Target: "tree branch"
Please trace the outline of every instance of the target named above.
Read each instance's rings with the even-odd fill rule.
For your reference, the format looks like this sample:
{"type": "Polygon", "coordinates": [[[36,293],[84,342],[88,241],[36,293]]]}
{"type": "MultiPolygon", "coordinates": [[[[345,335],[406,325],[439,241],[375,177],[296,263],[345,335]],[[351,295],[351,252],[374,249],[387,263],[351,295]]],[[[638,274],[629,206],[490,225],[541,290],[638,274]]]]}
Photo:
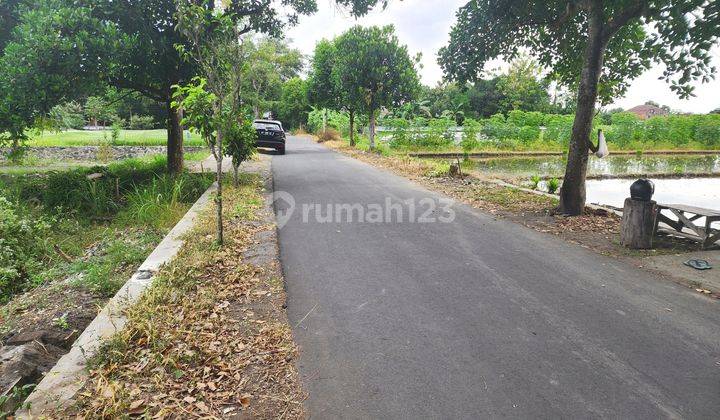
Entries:
{"type": "Polygon", "coordinates": [[[634,2],[618,14],[609,19],[603,31],[603,37],[606,41],[615,34],[632,19],[641,17],[647,12],[648,6],[648,2],[641,0],[635,0],[634,2]]]}

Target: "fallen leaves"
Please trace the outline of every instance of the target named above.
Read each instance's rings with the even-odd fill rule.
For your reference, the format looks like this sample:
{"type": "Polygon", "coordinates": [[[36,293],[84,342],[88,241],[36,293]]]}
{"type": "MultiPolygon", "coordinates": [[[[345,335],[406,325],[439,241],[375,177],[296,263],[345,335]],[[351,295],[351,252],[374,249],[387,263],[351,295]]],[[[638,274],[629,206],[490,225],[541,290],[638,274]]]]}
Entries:
{"type": "MultiPolygon", "coordinates": [[[[220,249],[211,246],[212,236],[208,239],[204,233],[212,231],[212,214],[204,216],[192,241],[188,241],[176,260],[159,274],[156,282],[128,314],[129,322],[116,343],[105,350],[103,363],[92,372],[92,381],[104,392],[86,392],[74,411],[78,416],[110,418],[130,414],[158,418],[219,418],[242,414],[256,418],[274,418],[282,412],[287,419],[304,417],[302,402],[304,396],[294,364],[297,352],[283,308],[285,299],[278,262],[274,259],[260,266],[244,263],[243,254],[261,240],[275,241],[274,235],[259,235],[275,229],[271,223],[258,223],[256,215],[248,215],[248,219],[234,218],[226,225],[227,245],[220,249]]],[[[250,193],[226,190],[227,209],[233,208],[233,200],[259,199],[257,184],[250,193]]]]}

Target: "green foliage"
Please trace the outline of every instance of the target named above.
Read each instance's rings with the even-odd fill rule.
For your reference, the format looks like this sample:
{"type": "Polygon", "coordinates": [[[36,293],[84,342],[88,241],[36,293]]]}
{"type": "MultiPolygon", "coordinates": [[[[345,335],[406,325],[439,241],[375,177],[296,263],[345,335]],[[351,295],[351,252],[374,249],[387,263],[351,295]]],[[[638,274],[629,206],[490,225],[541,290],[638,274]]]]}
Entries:
{"type": "Polygon", "coordinates": [[[589,23],[592,17],[598,24],[606,44],[604,66],[600,87],[601,102],[608,103],[615,97],[625,92],[631,80],[647,69],[654,60],[664,63],[668,70],[663,75],[677,93],[686,98],[692,91],[692,81],[708,81],[713,71],[709,52],[717,37],[717,28],[720,23],[720,7],[717,3],[700,0],[683,1],[669,0],[654,2],[650,8],[643,2],[626,1],[604,2],[597,0],[578,3],[552,0],[529,4],[503,0],[499,1],[469,2],[457,12],[457,21],[451,32],[449,45],[440,50],[438,62],[448,76],[461,81],[474,80],[481,76],[485,62],[499,56],[512,57],[526,51],[538,59],[543,67],[552,69],[552,77],[570,88],[577,86],[584,64],[584,49],[588,45],[589,23]],[[688,20],[687,15],[703,16],[703,18],[688,20]]]}
{"type": "Polygon", "coordinates": [[[242,162],[250,158],[256,149],[255,145],[257,140],[257,133],[250,119],[247,118],[240,122],[232,121],[225,133],[224,152],[224,156],[231,156],[234,173],[234,178],[236,185],[238,180],[237,175],[237,171],[242,162]]]}
{"type": "Polygon", "coordinates": [[[154,128],[157,124],[154,117],[149,115],[132,115],[130,119],[129,118],[129,123],[128,128],[132,130],[145,130],[154,128]]]}
{"type": "MultiPolygon", "coordinates": [[[[173,176],[165,175],[165,159],[132,159],[100,168],[92,168],[50,173],[42,176],[5,177],[0,180],[0,302],[14,295],[57,275],[49,271],[54,265],[47,263],[59,259],[53,246],[58,244],[75,255],[84,252],[84,248],[72,249],[83,241],[85,233],[94,229],[91,221],[100,220],[102,224],[112,220],[115,224],[165,229],[171,227],[190,205],[212,182],[207,176],[193,175],[185,173],[173,176]],[[91,180],[86,177],[92,173],[101,173],[102,177],[91,180]]],[[[149,243],[142,246],[141,251],[136,251],[136,243],[111,232],[107,235],[113,238],[102,264],[84,258],[74,263],[71,272],[84,272],[82,282],[103,293],[112,294],[118,285],[117,268],[143,259],[149,243]]],[[[95,232],[104,233],[106,228],[97,228],[95,232]]]]}
{"type": "Polygon", "coordinates": [[[62,129],[81,129],[84,125],[84,115],[82,106],[76,102],[72,101],[54,106],[50,111],[49,116],[54,123],[55,127],[62,129]]]}
{"type": "Polygon", "coordinates": [[[384,121],[384,125],[389,129],[389,135],[391,136],[390,143],[390,147],[396,148],[409,147],[412,143],[412,137],[407,129],[410,127],[409,121],[403,118],[392,118],[384,121]]]}
{"type": "Polygon", "coordinates": [[[553,194],[557,192],[559,188],[560,182],[557,178],[553,178],[547,181],[547,185],[548,193],[553,194]]]}
{"type": "Polygon", "coordinates": [[[531,58],[526,56],[521,56],[510,63],[510,67],[506,75],[498,77],[497,88],[502,93],[502,98],[500,104],[502,109],[511,110],[527,110],[546,111],[550,106],[550,100],[548,92],[548,82],[542,78],[541,69],[537,62],[531,58]]]}
{"type": "Polygon", "coordinates": [[[314,133],[320,133],[323,129],[323,120],[326,119],[327,127],[336,129],[343,134],[347,134],[349,131],[349,117],[347,112],[338,111],[326,109],[313,109],[308,116],[308,129],[314,133]]]}
{"type": "Polygon", "coordinates": [[[54,220],[46,217],[37,218],[6,198],[0,195],[0,303],[4,303],[12,295],[22,291],[26,287],[25,280],[29,273],[36,271],[40,265],[39,257],[45,252],[44,240],[49,234],[54,220]]]}
{"type": "Polygon", "coordinates": [[[142,224],[159,228],[169,228],[187,211],[187,206],[199,197],[209,185],[209,181],[207,177],[184,174],[177,176],[164,174],[154,178],[148,183],[133,186],[125,196],[125,203],[118,219],[128,224],[142,224]]]}
{"type": "Polygon", "coordinates": [[[479,147],[478,135],[480,134],[481,124],[477,121],[469,118],[464,120],[462,137],[460,145],[464,152],[468,153],[475,149],[479,147]]]}
{"type": "MultiPolygon", "coordinates": [[[[247,56],[242,67],[242,86],[241,91],[244,101],[253,108],[255,118],[260,118],[264,112],[274,108],[280,110],[278,105],[285,105],[298,106],[292,102],[305,97],[301,80],[297,76],[303,65],[303,59],[300,51],[289,47],[287,43],[279,39],[271,38],[263,38],[254,42],[252,38],[246,38],[243,42],[247,56]],[[294,78],[296,79],[289,87],[284,84],[294,78]]],[[[291,113],[295,110],[283,108],[282,111],[288,111],[283,115],[298,119],[291,113]]],[[[301,108],[304,103],[298,104],[301,108]]]]}
{"type": "Polygon", "coordinates": [[[113,121],[117,116],[115,108],[110,104],[108,102],[105,98],[97,96],[91,96],[87,98],[84,107],[84,111],[87,121],[94,125],[107,125],[113,121]]]}
{"type": "Polygon", "coordinates": [[[538,175],[533,175],[530,179],[531,183],[531,187],[534,191],[535,190],[538,188],[539,184],[541,181],[541,177],[538,175]]]}
{"type": "Polygon", "coordinates": [[[69,94],[77,96],[94,88],[92,75],[96,69],[93,64],[98,56],[105,54],[107,47],[104,43],[101,35],[111,30],[93,19],[91,15],[92,8],[78,4],[71,4],[63,0],[47,0],[17,11],[17,23],[0,57],[0,144],[4,140],[17,145],[25,139],[26,130],[34,126],[40,118],[45,116],[53,106],[68,99],[69,94]]]}
{"type": "Polygon", "coordinates": [[[324,39],[317,42],[312,58],[307,83],[307,93],[310,104],[317,107],[338,109],[344,106],[343,101],[339,90],[338,73],[334,71],[338,54],[334,40],[328,40],[324,39]]]}
{"type": "Polygon", "coordinates": [[[283,122],[284,127],[291,129],[298,128],[307,123],[308,114],[311,109],[308,100],[307,82],[298,77],[293,77],[283,83],[281,96],[277,106],[277,110],[276,114],[278,119],[283,122]]]}
{"type": "Polygon", "coordinates": [[[213,108],[214,104],[217,100],[217,96],[213,93],[206,91],[206,80],[202,78],[196,77],[188,84],[184,86],[175,86],[173,96],[173,107],[178,107],[182,106],[185,112],[183,117],[182,124],[192,128],[199,133],[205,142],[210,148],[215,147],[216,139],[215,126],[213,108]]]}
{"type": "Polygon", "coordinates": [[[416,62],[411,59],[405,46],[400,45],[393,26],[371,27],[354,26],[337,38],[335,42],[337,54],[333,73],[337,78],[341,95],[347,98],[344,102],[371,115],[381,107],[396,106],[414,98],[419,88],[419,81],[415,66],[416,62]]]}

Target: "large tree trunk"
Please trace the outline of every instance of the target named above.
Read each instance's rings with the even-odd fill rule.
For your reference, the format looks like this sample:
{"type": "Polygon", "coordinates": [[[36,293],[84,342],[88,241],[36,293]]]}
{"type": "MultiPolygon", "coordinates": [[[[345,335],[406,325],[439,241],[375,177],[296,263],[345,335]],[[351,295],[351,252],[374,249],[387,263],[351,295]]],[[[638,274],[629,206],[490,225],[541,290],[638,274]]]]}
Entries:
{"type": "Polygon", "coordinates": [[[370,114],[369,119],[370,117],[369,126],[369,140],[370,150],[374,150],[375,148],[375,124],[376,126],[375,112],[374,110],[370,110],[370,114]]]}
{"type": "Polygon", "coordinates": [[[349,134],[350,146],[355,146],[354,127],[354,111],[350,109],[349,114],[349,134]]]}
{"type": "Polygon", "coordinates": [[[181,123],[182,117],[182,111],[178,110],[171,106],[171,102],[169,99],[167,103],[168,117],[168,130],[167,145],[167,158],[168,172],[172,174],[176,174],[181,172],[183,168],[183,162],[184,158],[183,149],[183,131],[181,123]]]}
{"type": "Polygon", "coordinates": [[[586,197],[585,183],[588,157],[588,153],[591,144],[590,138],[597,96],[599,78],[602,69],[606,43],[602,31],[602,19],[598,14],[590,17],[588,32],[588,42],[584,55],[584,63],[579,84],[576,110],[570,143],[566,170],[560,194],[560,212],[569,215],[581,215],[584,209],[586,197]]]}

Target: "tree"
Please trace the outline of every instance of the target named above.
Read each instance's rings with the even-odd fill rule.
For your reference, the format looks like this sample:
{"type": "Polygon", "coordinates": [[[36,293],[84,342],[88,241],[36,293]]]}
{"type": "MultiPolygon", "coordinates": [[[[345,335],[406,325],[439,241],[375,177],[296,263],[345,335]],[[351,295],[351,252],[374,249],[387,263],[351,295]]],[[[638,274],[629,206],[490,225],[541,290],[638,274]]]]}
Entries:
{"type": "Polygon", "coordinates": [[[272,108],[282,94],[283,83],[296,76],[303,66],[303,57],[299,50],[289,48],[283,41],[272,38],[264,38],[255,43],[248,37],[245,41],[249,49],[249,57],[243,68],[244,79],[243,94],[244,98],[252,107],[255,118],[261,117],[262,113],[272,108]]]}
{"type": "Polygon", "coordinates": [[[503,97],[501,106],[507,111],[512,110],[535,111],[546,112],[550,107],[550,98],[548,92],[548,83],[541,77],[541,69],[538,63],[530,57],[524,56],[520,56],[511,62],[507,74],[498,77],[498,87],[503,97]]]}
{"type": "Polygon", "coordinates": [[[507,102],[506,97],[499,87],[499,77],[487,79],[477,79],[468,90],[468,106],[473,113],[478,117],[488,118],[493,115],[507,111],[507,109],[503,109],[502,104],[507,102]]]}
{"type": "Polygon", "coordinates": [[[592,120],[597,100],[604,105],[627,89],[629,82],[655,62],[662,62],[666,68],[663,76],[681,97],[692,95],[692,81],[708,82],[715,70],[710,64],[710,49],[717,40],[720,21],[720,2],[703,0],[660,0],[656,1],[626,0],[609,1],[601,0],[547,1],[524,2],[513,0],[472,0],[458,10],[457,21],[451,31],[449,44],[439,51],[438,62],[449,78],[463,81],[478,79],[486,62],[497,57],[513,58],[526,49],[538,59],[541,65],[551,70],[550,76],[564,85],[577,88],[577,103],[560,203],[560,211],[570,215],[580,215],[584,209],[588,150],[595,149],[590,139],[592,120]]]}
{"type": "Polygon", "coordinates": [[[208,144],[216,162],[216,181],[217,185],[216,202],[217,241],[218,245],[223,245],[222,194],[223,157],[226,149],[223,145],[224,138],[230,135],[242,136],[241,129],[236,126],[241,123],[242,115],[240,93],[243,81],[242,69],[248,58],[248,52],[241,43],[238,27],[229,15],[207,10],[190,2],[180,2],[178,6],[178,29],[188,40],[189,47],[178,45],[178,50],[183,58],[196,63],[202,77],[193,79],[194,82],[186,86],[177,86],[174,94],[175,108],[186,110],[187,115],[182,122],[196,129],[208,144]]]}
{"type": "Polygon", "coordinates": [[[307,122],[307,117],[310,110],[310,106],[308,101],[307,86],[307,82],[298,77],[294,77],[284,82],[282,86],[282,91],[280,99],[277,105],[277,118],[282,121],[285,127],[294,128],[298,128],[307,122]]]}
{"type": "Polygon", "coordinates": [[[45,117],[53,106],[66,101],[73,95],[80,96],[97,89],[93,75],[97,73],[96,63],[107,48],[101,35],[108,30],[90,16],[91,9],[84,7],[68,7],[63,0],[48,0],[40,3],[35,7],[18,9],[12,34],[5,44],[0,61],[0,143],[9,143],[13,150],[19,150],[26,139],[26,131],[45,117]],[[58,35],[65,32],[84,33],[87,38],[81,46],[58,35]]]}
{"type": "Polygon", "coordinates": [[[316,45],[312,59],[307,83],[308,95],[308,99],[311,105],[324,109],[323,120],[323,130],[326,130],[327,108],[336,109],[348,109],[351,117],[350,138],[350,144],[354,147],[354,106],[351,112],[344,102],[345,97],[342,96],[337,78],[338,75],[335,69],[338,56],[335,40],[330,40],[322,39],[316,45]]]}
{"type": "Polygon", "coordinates": [[[97,96],[91,96],[87,98],[84,108],[86,117],[91,121],[91,125],[97,126],[98,122],[102,122],[103,126],[117,116],[116,112],[113,106],[105,100],[105,98],[97,96]]]}
{"type": "Polygon", "coordinates": [[[377,111],[382,107],[397,106],[416,97],[419,89],[419,80],[415,66],[419,58],[411,59],[405,45],[401,46],[394,32],[394,26],[376,27],[365,28],[358,26],[353,27],[336,39],[337,58],[333,72],[336,78],[343,101],[356,109],[364,111],[369,116],[369,140],[371,149],[375,148],[375,124],[377,111]]]}

